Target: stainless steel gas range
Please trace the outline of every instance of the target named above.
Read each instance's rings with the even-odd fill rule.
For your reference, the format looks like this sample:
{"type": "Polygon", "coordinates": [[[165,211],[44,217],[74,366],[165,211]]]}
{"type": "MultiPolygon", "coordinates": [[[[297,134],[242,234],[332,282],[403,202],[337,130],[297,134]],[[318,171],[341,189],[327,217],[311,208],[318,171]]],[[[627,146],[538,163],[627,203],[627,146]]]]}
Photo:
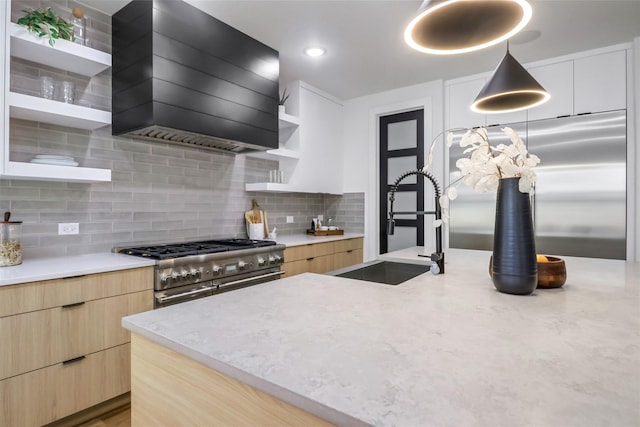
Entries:
{"type": "Polygon", "coordinates": [[[158,308],[277,279],[285,272],[280,269],[284,259],[283,253],[285,246],[272,241],[263,240],[233,239],[211,240],[147,246],[121,247],[114,248],[114,252],[148,258],[156,260],[154,284],[155,294],[154,308],[158,308]]]}

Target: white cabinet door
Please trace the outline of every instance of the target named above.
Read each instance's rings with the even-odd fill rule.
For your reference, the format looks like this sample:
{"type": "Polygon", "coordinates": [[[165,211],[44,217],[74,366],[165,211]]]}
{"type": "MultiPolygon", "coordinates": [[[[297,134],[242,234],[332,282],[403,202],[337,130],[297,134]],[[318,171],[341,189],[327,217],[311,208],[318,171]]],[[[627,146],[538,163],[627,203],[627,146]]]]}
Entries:
{"type": "Polygon", "coordinates": [[[342,105],[305,85],[300,86],[300,159],[295,169],[295,175],[292,179],[292,183],[301,186],[305,192],[317,192],[337,194],[342,194],[343,167],[342,130],[342,105]]]}
{"type": "Polygon", "coordinates": [[[547,91],[551,96],[550,100],[541,105],[528,110],[528,120],[531,121],[543,119],[554,118],[561,116],[572,115],[574,110],[573,70],[574,66],[573,61],[567,61],[543,66],[527,69],[530,73],[547,91]]]}
{"type": "Polygon", "coordinates": [[[575,110],[575,114],[591,113],[622,109],[626,108],[626,51],[622,50],[605,54],[574,60],[575,110]]]}
{"type": "Polygon", "coordinates": [[[485,83],[485,78],[480,78],[473,80],[467,81],[450,85],[447,87],[448,97],[448,107],[446,117],[447,129],[458,128],[467,128],[481,126],[486,126],[486,116],[472,111],[470,107],[485,83]]]}

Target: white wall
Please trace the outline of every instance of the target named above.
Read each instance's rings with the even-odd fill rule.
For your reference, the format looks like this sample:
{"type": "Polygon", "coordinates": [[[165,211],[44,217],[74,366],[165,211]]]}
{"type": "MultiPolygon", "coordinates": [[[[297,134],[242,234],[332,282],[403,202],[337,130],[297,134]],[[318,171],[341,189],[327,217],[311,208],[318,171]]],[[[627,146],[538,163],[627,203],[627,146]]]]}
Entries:
{"type": "MultiPolygon", "coordinates": [[[[379,230],[378,221],[378,152],[377,117],[384,115],[421,108],[425,108],[425,150],[436,135],[442,131],[443,123],[443,82],[439,80],[348,100],[344,104],[344,179],[344,192],[365,192],[365,238],[364,260],[369,261],[376,258],[378,253],[378,237],[379,230]]],[[[443,165],[440,161],[433,170],[439,182],[443,183],[443,165]]],[[[434,233],[432,227],[425,227],[426,245],[431,240],[434,233]]],[[[441,153],[435,158],[443,159],[441,153]]],[[[425,210],[430,208],[425,204],[425,210]]]]}
{"type": "MultiPolygon", "coordinates": [[[[444,122],[444,81],[438,80],[352,99],[344,102],[344,150],[345,154],[344,173],[344,192],[365,192],[365,243],[364,260],[369,261],[376,258],[378,253],[378,153],[377,116],[419,108],[426,105],[425,111],[431,110],[430,117],[425,117],[425,151],[433,138],[443,130],[444,122]]],[[[628,246],[630,258],[640,262],[640,134],[640,65],[640,37],[633,41],[632,59],[629,63],[629,94],[627,103],[629,114],[629,156],[630,164],[629,195],[628,200],[633,206],[629,211],[635,213],[629,224],[628,237],[631,241],[628,246]]],[[[445,183],[443,144],[439,144],[434,169],[437,179],[441,184],[445,183]]],[[[434,230],[430,227],[425,227],[425,234],[427,245],[434,230]]],[[[554,60],[541,61],[548,64],[554,60]]]]}
{"type": "Polygon", "coordinates": [[[631,126],[633,126],[633,132],[634,138],[630,138],[629,142],[633,144],[633,149],[630,153],[635,155],[629,159],[633,161],[634,171],[633,182],[635,186],[635,197],[632,201],[635,205],[635,256],[635,261],[640,262],[640,37],[634,38],[632,53],[632,65],[631,72],[632,78],[629,80],[633,89],[629,93],[634,95],[629,97],[628,104],[632,112],[635,117],[635,121],[629,120],[631,126]]]}

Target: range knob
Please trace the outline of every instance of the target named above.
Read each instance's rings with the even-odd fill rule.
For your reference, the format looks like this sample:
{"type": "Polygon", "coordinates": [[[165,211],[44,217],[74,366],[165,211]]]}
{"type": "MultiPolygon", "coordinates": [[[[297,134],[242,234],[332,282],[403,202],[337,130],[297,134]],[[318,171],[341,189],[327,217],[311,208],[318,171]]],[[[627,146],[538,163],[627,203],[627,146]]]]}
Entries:
{"type": "Polygon", "coordinates": [[[275,263],[280,263],[282,259],[283,258],[279,255],[274,255],[275,263]]]}
{"type": "Polygon", "coordinates": [[[168,281],[170,276],[164,273],[163,273],[160,278],[161,283],[163,284],[167,284],[168,281]]]}
{"type": "Polygon", "coordinates": [[[258,264],[259,266],[263,266],[265,265],[265,261],[264,258],[260,257],[258,257],[258,264]]]}
{"type": "Polygon", "coordinates": [[[181,270],[181,275],[182,279],[186,279],[188,277],[189,273],[187,270],[181,270]]]}
{"type": "Polygon", "coordinates": [[[200,273],[200,271],[194,268],[190,270],[190,276],[195,278],[199,277],[200,273]]]}
{"type": "Polygon", "coordinates": [[[175,272],[175,271],[171,273],[171,277],[173,280],[177,280],[179,276],[178,272],[175,272]]]}
{"type": "Polygon", "coordinates": [[[238,266],[240,270],[244,270],[247,264],[245,261],[239,261],[238,266]]]}
{"type": "Polygon", "coordinates": [[[213,265],[212,270],[214,275],[220,274],[221,273],[220,269],[221,270],[220,266],[216,265],[213,265]]]}
{"type": "Polygon", "coordinates": [[[269,256],[269,264],[274,264],[275,262],[275,258],[273,256],[269,256]]]}

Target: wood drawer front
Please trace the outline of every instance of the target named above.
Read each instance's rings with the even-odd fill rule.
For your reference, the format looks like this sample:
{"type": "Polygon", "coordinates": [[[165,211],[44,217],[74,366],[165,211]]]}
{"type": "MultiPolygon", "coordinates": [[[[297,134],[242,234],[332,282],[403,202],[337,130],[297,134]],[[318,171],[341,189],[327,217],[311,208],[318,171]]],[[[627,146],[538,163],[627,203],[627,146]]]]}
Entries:
{"type": "Polygon", "coordinates": [[[94,274],[83,276],[43,281],[0,287],[0,317],[61,306],[79,301],[86,301],[145,290],[153,289],[153,267],[141,268],[94,274]]]}
{"type": "Polygon", "coordinates": [[[335,253],[345,252],[349,251],[363,248],[363,238],[352,238],[354,239],[340,240],[334,242],[335,246],[335,253]]]}
{"type": "Polygon", "coordinates": [[[0,341],[2,345],[0,364],[0,379],[10,377],[38,369],[128,342],[130,338],[128,331],[121,327],[121,318],[128,315],[153,309],[153,291],[143,291],[130,294],[90,301],[66,307],[60,307],[0,318],[0,341]]]}
{"type": "Polygon", "coordinates": [[[130,343],[88,355],[84,359],[68,364],[59,364],[0,381],[0,392],[2,408],[0,412],[0,425],[28,427],[33,426],[41,426],[127,392],[130,388],[130,343]]]}
{"type": "Polygon", "coordinates": [[[363,263],[363,249],[354,249],[348,251],[337,254],[334,255],[334,269],[339,269],[363,263]]]}
{"type": "Polygon", "coordinates": [[[323,243],[317,243],[298,246],[289,247],[285,249],[284,256],[285,262],[300,260],[331,254],[331,253],[335,252],[334,246],[334,242],[325,242],[323,243]]]}
{"type": "Polygon", "coordinates": [[[326,255],[304,259],[285,263],[282,268],[285,272],[284,277],[287,277],[307,272],[317,273],[321,274],[335,269],[334,266],[334,255],[326,255]]]}

